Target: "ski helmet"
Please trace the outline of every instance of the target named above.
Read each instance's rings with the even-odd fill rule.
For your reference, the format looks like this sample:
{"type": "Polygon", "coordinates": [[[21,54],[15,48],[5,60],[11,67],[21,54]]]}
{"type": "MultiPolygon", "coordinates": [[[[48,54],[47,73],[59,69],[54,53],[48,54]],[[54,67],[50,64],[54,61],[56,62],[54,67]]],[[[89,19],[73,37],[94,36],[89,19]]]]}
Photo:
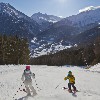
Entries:
{"type": "Polygon", "coordinates": [[[70,72],[69,70],[68,74],[72,74],[71,70],[70,72]]]}
{"type": "Polygon", "coordinates": [[[26,66],[26,69],[30,70],[30,66],[26,66]]]}

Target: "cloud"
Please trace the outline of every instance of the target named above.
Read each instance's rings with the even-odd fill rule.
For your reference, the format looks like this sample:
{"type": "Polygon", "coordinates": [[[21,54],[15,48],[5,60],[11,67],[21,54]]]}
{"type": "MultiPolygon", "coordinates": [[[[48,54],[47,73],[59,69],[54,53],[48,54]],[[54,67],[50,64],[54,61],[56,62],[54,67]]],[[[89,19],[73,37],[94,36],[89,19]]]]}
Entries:
{"type": "Polygon", "coordinates": [[[94,10],[100,8],[100,6],[95,7],[93,6],[88,6],[90,7],[86,7],[84,8],[79,10],[79,13],[87,11],[94,10]]]}

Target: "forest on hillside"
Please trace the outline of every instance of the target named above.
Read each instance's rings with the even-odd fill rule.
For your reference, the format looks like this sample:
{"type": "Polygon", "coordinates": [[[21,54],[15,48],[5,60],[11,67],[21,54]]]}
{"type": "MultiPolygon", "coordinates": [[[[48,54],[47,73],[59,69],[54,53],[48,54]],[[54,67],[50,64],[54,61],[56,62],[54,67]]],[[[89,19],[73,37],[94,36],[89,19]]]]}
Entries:
{"type": "Polygon", "coordinates": [[[60,66],[68,64],[66,65],[72,65],[85,66],[92,65],[96,64],[100,62],[100,37],[99,37],[95,39],[94,43],[89,44],[85,45],[80,45],[76,47],[74,47],[60,51],[54,54],[45,55],[35,58],[31,58],[31,64],[38,65],[49,65],[60,66]]]}
{"type": "Polygon", "coordinates": [[[27,39],[23,38],[19,38],[16,36],[8,36],[4,35],[3,37],[1,34],[0,39],[0,63],[1,65],[8,64],[23,64],[40,65],[51,65],[55,66],[70,65],[76,65],[81,66],[88,65],[92,65],[96,64],[100,62],[100,37],[96,38],[94,42],[94,43],[89,44],[85,45],[80,45],[76,47],[74,47],[60,51],[54,54],[51,54],[40,56],[36,58],[31,58],[30,55],[29,44],[27,39]]]}

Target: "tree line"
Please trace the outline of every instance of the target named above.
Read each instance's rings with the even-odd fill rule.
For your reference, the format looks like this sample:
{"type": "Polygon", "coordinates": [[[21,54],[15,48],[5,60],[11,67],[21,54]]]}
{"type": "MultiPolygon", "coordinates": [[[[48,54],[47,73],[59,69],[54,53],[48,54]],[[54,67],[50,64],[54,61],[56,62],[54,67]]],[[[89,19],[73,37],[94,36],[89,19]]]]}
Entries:
{"type": "Polygon", "coordinates": [[[80,66],[89,65],[93,65],[99,63],[100,63],[100,37],[96,38],[94,42],[94,43],[89,44],[85,45],[80,45],[76,47],[74,47],[60,51],[54,54],[45,55],[35,58],[30,58],[30,55],[29,44],[28,40],[24,38],[20,38],[16,36],[11,36],[1,35],[0,38],[0,65],[9,64],[24,64],[41,65],[52,65],[56,66],[69,65],[76,65],[80,66]]]}
{"type": "Polygon", "coordinates": [[[30,60],[30,56],[29,55],[30,51],[29,50],[29,45],[27,39],[21,38],[16,37],[18,36],[11,36],[1,35],[0,38],[0,65],[9,64],[29,64],[30,60]]]}

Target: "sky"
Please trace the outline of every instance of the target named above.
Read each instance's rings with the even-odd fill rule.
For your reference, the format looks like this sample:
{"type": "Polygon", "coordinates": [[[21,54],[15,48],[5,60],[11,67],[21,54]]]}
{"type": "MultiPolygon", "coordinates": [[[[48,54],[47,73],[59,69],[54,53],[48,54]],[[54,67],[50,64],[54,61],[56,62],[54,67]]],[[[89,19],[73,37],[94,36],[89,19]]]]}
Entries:
{"type": "Polygon", "coordinates": [[[100,0],[0,0],[0,2],[8,3],[10,4],[18,10],[29,16],[33,16],[31,15],[38,12],[45,13],[47,13],[49,15],[54,15],[58,16],[67,17],[69,16],[78,14],[80,9],[82,9],[89,6],[100,6],[100,0]]]}

